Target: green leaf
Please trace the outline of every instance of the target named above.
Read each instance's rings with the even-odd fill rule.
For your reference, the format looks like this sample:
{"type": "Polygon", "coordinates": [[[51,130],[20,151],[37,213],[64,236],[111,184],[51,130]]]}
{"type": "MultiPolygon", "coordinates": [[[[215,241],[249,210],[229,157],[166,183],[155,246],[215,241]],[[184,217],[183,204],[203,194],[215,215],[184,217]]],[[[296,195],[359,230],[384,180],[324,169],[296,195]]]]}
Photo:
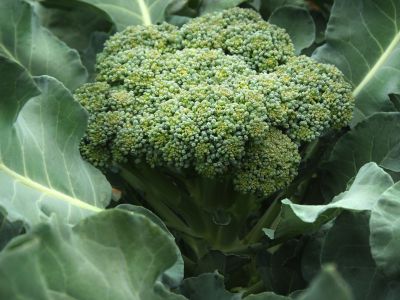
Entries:
{"type": "Polygon", "coordinates": [[[87,121],[87,113],[62,84],[53,78],[45,76],[36,79],[37,88],[32,79],[23,68],[15,63],[0,57],[0,127],[0,187],[0,205],[7,213],[8,219],[12,221],[22,220],[27,226],[38,223],[47,218],[50,214],[55,213],[62,219],[69,223],[73,224],[88,215],[99,211],[106,206],[111,198],[111,188],[104,176],[97,170],[82,159],[79,152],[79,144],[85,130],[87,121]],[[38,95],[37,86],[42,94],[38,95]]]}
{"type": "Polygon", "coordinates": [[[278,10],[283,7],[293,7],[306,8],[306,4],[304,0],[270,0],[266,1],[260,0],[252,0],[249,4],[256,8],[265,19],[269,19],[270,17],[274,12],[274,11],[278,10]]]}
{"type": "Polygon", "coordinates": [[[383,272],[391,276],[398,276],[400,273],[400,218],[400,181],[391,188],[386,191],[373,209],[371,214],[370,223],[370,227],[371,233],[370,238],[371,252],[374,259],[383,272]]]}
{"type": "MultiPolygon", "coordinates": [[[[72,1],[90,4],[102,10],[108,14],[116,26],[119,32],[128,26],[133,25],[149,25],[165,21],[166,10],[173,0],[78,0],[73,0],[72,1]]],[[[51,0],[51,2],[58,2],[55,0],[51,0]]]]}
{"type": "Polygon", "coordinates": [[[332,263],[336,265],[339,272],[351,288],[355,299],[362,300],[391,299],[397,299],[400,291],[400,282],[396,279],[387,277],[380,271],[371,255],[371,251],[369,242],[370,234],[369,224],[370,216],[370,212],[364,212],[354,213],[344,212],[336,219],[333,225],[328,231],[324,238],[322,250],[318,258],[321,264],[332,263]]]}
{"type": "Polygon", "coordinates": [[[320,299],[329,300],[352,300],[353,298],[350,288],[340,275],[332,265],[328,265],[323,268],[321,272],[312,282],[309,288],[296,299],[301,300],[322,300],[320,299]]]}
{"type": "Polygon", "coordinates": [[[87,77],[87,73],[81,62],[78,52],[70,48],[58,39],[46,29],[40,25],[39,19],[33,11],[31,5],[22,0],[2,0],[0,3],[0,55],[4,56],[19,63],[23,66],[33,75],[48,75],[56,78],[62,82],[67,87],[72,90],[86,82],[87,77]]]}
{"type": "Polygon", "coordinates": [[[335,0],[326,32],[327,43],[319,48],[313,57],[323,62],[335,64],[354,85],[354,95],[356,99],[356,108],[353,123],[357,123],[373,113],[385,111],[393,111],[394,108],[387,94],[400,92],[400,83],[398,76],[400,69],[400,21],[400,2],[395,0],[354,0],[350,1],[344,0],[335,0]]]}
{"type": "Polygon", "coordinates": [[[245,300],[288,300],[292,299],[292,298],[284,296],[278,295],[272,292],[265,292],[263,293],[253,295],[255,294],[253,294],[248,296],[243,299],[245,300]]]}
{"type": "Polygon", "coordinates": [[[302,250],[302,243],[295,240],[290,240],[282,245],[272,253],[267,250],[261,251],[257,254],[257,258],[256,262],[257,270],[263,282],[264,287],[268,291],[272,291],[278,294],[286,295],[303,288],[306,284],[303,278],[301,270],[301,264],[298,258],[302,250]]]}
{"type": "Polygon", "coordinates": [[[151,300],[164,299],[175,300],[184,298],[169,292],[158,280],[162,273],[173,265],[177,258],[173,240],[158,226],[142,215],[120,210],[108,210],[90,217],[82,221],[72,229],[57,222],[57,218],[53,219],[51,223],[43,223],[32,229],[29,233],[14,240],[8,245],[0,255],[0,299],[74,299],[89,300],[112,299],[124,300],[133,299],[147,299],[151,300]]]}
{"type": "Polygon", "coordinates": [[[393,185],[393,181],[389,174],[388,174],[374,163],[368,163],[361,168],[348,191],[342,193],[333,198],[332,202],[326,205],[301,205],[292,203],[289,199],[282,200],[282,208],[279,221],[274,232],[274,238],[291,237],[320,228],[323,224],[331,220],[335,217],[343,210],[351,210],[355,211],[370,210],[379,198],[381,194],[393,185]]]}
{"type": "Polygon", "coordinates": [[[103,48],[103,44],[112,32],[113,25],[108,15],[99,9],[90,5],[83,3],[79,3],[72,1],[60,1],[55,2],[50,0],[43,1],[39,3],[35,3],[34,7],[36,12],[40,19],[42,25],[48,29],[56,36],[70,47],[75,49],[79,52],[81,59],[89,74],[88,81],[93,81],[95,77],[95,64],[96,56],[103,48]]]}
{"type": "Polygon", "coordinates": [[[316,28],[313,19],[310,14],[308,10],[297,6],[284,6],[275,10],[269,18],[269,22],[285,29],[290,36],[295,46],[296,54],[300,54],[301,50],[302,50],[312,45],[315,39],[315,34],[316,28]]]}
{"type": "Polygon", "coordinates": [[[202,14],[209,13],[230,8],[235,7],[244,2],[246,2],[246,0],[203,0],[201,4],[201,10],[202,14]]]}
{"type": "Polygon", "coordinates": [[[299,295],[295,297],[289,297],[278,295],[274,293],[270,292],[266,292],[259,294],[254,295],[250,295],[244,298],[244,300],[289,300],[294,298],[300,300],[352,300],[353,298],[350,288],[337,271],[333,265],[327,265],[322,268],[320,273],[314,278],[309,287],[305,290],[298,293],[299,295]]]}
{"type": "Polygon", "coordinates": [[[179,289],[180,293],[186,297],[191,300],[240,300],[241,298],[240,294],[234,294],[226,291],[224,283],[224,278],[219,273],[215,272],[216,273],[204,273],[197,277],[188,278],[183,281],[179,289]]]}
{"type": "MultiPolygon", "coordinates": [[[[176,252],[177,260],[175,264],[162,275],[162,282],[175,289],[180,284],[183,279],[184,275],[184,262],[180,251],[178,247],[176,247],[176,252]]],[[[118,209],[126,210],[142,215],[146,217],[154,223],[158,225],[163,231],[169,235],[172,240],[175,240],[174,236],[173,236],[165,225],[159,217],[149,210],[141,206],[137,206],[129,204],[122,204],[117,206],[118,209]]]]}
{"type": "Polygon", "coordinates": [[[337,143],[333,149],[327,163],[323,165],[324,172],[323,179],[323,192],[326,199],[329,199],[344,190],[348,181],[352,179],[357,173],[360,167],[366,163],[372,161],[389,170],[396,172],[400,172],[400,113],[380,113],[372,116],[360,123],[353,129],[343,136],[337,143]]]}
{"type": "Polygon", "coordinates": [[[95,32],[111,32],[112,23],[107,14],[91,5],[80,3],[77,5],[73,5],[78,3],[71,1],[60,1],[55,2],[50,0],[42,0],[34,6],[35,11],[39,17],[42,25],[51,31],[56,36],[70,47],[82,52],[89,47],[92,34],[95,32]]]}

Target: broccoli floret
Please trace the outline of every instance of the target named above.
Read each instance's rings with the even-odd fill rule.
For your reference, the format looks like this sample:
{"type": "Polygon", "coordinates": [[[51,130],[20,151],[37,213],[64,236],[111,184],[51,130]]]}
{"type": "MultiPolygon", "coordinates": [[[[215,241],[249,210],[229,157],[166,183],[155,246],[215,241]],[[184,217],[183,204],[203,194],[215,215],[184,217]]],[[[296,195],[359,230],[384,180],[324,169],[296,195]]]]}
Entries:
{"type": "Polygon", "coordinates": [[[350,85],[345,82],[340,71],[333,66],[318,63],[305,56],[294,56],[293,45],[284,30],[266,22],[253,10],[236,8],[194,19],[180,29],[170,24],[129,27],[111,38],[98,58],[97,69],[97,82],[84,85],[76,93],[77,98],[90,114],[88,129],[82,145],[82,153],[90,161],[101,168],[124,162],[132,158],[137,162],[144,161],[154,167],[168,167],[176,169],[193,168],[199,175],[209,177],[223,176],[233,172],[235,188],[242,192],[252,192],[267,195],[286,186],[294,178],[299,161],[298,147],[302,142],[314,140],[327,129],[343,127],[350,119],[353,103],[350,85]]]}
{"type": "Polygon", "coordinates": [[[140,26],[142,25],[128,27],[123,31],[115,34],[106,42],[104,51],[99,55],[98,60],[100,61],[108,56],[116,54],[126,50],[130,50],[136,47],[141,46],[156,49],[162,52],[172,52],[183,47],[182,42],[182,37],[177,27],[168,23],[164,23],[160,25],[140,26]]]}
{"type": "Polygon", "coordinates": [[[345,126],[350,119],[354,103],[350,86],[336,67],[319,63],[305,56],[295,56],[292,43],[285,30],[263,21],[259,14],[249,9],[236,8],[193,19],[181,28],[167,24],[130,27],[110,38],[102,53],[98,55],[96,82],[86,84],[76,91],[76,97],[89,113],[88,129],[81,145],[81,153],[88,160],[105,171],[110,168],[118,167],[123,178],[146,196],[152,207],[175,227],[183,220],[196,235],[212,240],[213,247],[218,249],[218,239],[224,237],[220,227],[216,228],[222,210],[231,224],[224,229],[227,233],[241,229],[256,201],[288,186],[296,175],[301,160],[299,149],[304,143],[314,140],[326,131],[345,126]],[[170,206],[179,217],[167,211],[170,206]],[[156,204],[167,201],[164,207],[156,204]]]}
{"type": "Polygon", "coordinates": [[[252,141],[248,147],[247,151],[241,162],[240,167],[235,173],[234,184],[240,191],[254,193],[261,191],[265,196],[275,191],[286,187],[297,173],[297,163],[300,162],[300,156],[297,150],[297,146],[291,141],[289,137],[277,129],[271,128],[265,135],[262,140],[252,141]]]}
{"type": "Polygon", "coordinates": [[[342,73],[335,66],[318,63],[304,55],[290,58],[286,64],[278,67],[275,72],[268,74],[259,74],[252,78],[253,87],[261,92],[267,100],[266,105],[267,109],[268,121],[271,125],[284,129],[285,133],[294,141],[299,144],[302,142],[314,140],[326,130],[330,128],[340,128],[346,125],[350,119],[352,114],[353,106],[352,90],[350,84],[344,81],[342,73]]]}
{"type": "Polygon", "coordinates": [[[206,15],[195,19],[182,27],[183,45],[190,48],[200,48],[221,49],[228,55],[239,55],[253,70],[269,72],[273,71],[276,67],[285,63],[290,57],[294,56],[294,47],[288,34],[282,29],[276,26],[263,21],[260,15],[254,11],[247,9],[233,8],[233,9],[206,15]]]}

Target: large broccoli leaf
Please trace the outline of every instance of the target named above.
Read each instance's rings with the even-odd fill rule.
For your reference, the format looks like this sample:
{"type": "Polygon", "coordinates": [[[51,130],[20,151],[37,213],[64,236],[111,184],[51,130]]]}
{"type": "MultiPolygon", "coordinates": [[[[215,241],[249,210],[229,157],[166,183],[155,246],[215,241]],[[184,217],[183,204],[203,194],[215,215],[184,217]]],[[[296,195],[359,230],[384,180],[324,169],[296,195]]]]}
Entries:
{"type": "Polygon", "coordinates": [[[108,37],[108,34],[112,33],[112,21],[106,13],[99,9],[88,4],[82,3],[78,4],[72,1],[59,1],[55,2],[50,0],[42,0],[35,4],[34,7],[35,11],[39,17],[42,25],[51,31],[56,36],[70,47],[78,50],[81,55],[90,47],[91,39],[93,35],[101,33],[108,37]]]}
{"type": "Polygon", "coordinates": [[[353,178],[364,164],[372,161],[388,170],[395,172],[400,172],[400,113],[378,113],[357,124],[357,126],[343,136],[337,143],[333,149],[327,162],[323,164],[324,171],[322,184],[324,197],[328,200],[345,189],[347,182],[353,178]]]}
{"type": "Polygon", "coordinates": [[[39,17],[42,25],[48,29],[56,36],[70,47],[75,49],[79,52],[81,59],[89,74],[88,81],[93,81],[95,77],[95,65],[96,55],[103,49],[103,45],[105,41],[114,30],[112,22],[107,14],[99,9],[90,5],[83,3],[78,5],[74,2],[57,1],[57,3],[44,1],[39,3],[35,3],[35,11],[39,17]]]}
{"type": "Polygon", "coordinates": [[[204,273],[196,277],[187,278],[183,281],[179,291],[185,296],[189,299],[194,300],[239,300],[243,297],[238,293],[231,293],[225,289],[224,278],[217,272],[213,273],[204,273]]]}
{"type": "Polygon", "coordinates": [[[34,12],[30,4],[22,0],[2,0],[0,3],[0,55],[4,56],[17,62],[22,65],[33,75],[47,75],[55,77],[70,89],[74,89],[85,82],[87,77],[87,73],[81,62],[78,52],[70,48],[64,43],[58,39],[46,29],[40,25],[40,21],[34,12]]]}
{"type": "Polygon", "coordinates": [[[245,0],[202,0],[200,6],[201,4],[201,12],[202,14],[215,12],[221,10],[228,9],[237,6],[242,3],[247,1],[245,0]]]}
{"type": "Polygon", "coordinates": [[[399,276],[400,272],[400,254],[399,250],[400,246],[400,221],[399,217],[400,213],[400,181],[391,188],[385,192],[372,210],[370,221],[370,228],[371,232],[370,239],[371,253],[381,271],[390,276],[399,276]]]}
{"type": "Polygon", "coordinates": [[[13,240],[0,255],[0,299],[7,299],[73,299],[90,300],[113,299],[123,300],[133,299],[138,300],[185,299],[184,297],[170,293],[159,281],[161,274],[176,262],[177,256],[173,239],[157,225],[141,214],[119,210],[108,210],[90,217],[82,221],[72,229],[59,222],[57,217],[49,223],[44,223],[35,227],[27,234],[13,240]]]}
{"type": "Polygon", "coordinates": [[[316,27],[311,15],[308,10],[302,7],[298,6],[282,6],[273,11],[267,22],[269,22],[283,28],[287,31],[291,38],[295,47],[296,54],[300,54],[302,50],[312,45],[315,39],[316,33],[316,27]]]}
{"type": "Polygon", "coordinates": [[[280,217],[272,236],[271,231],[265,231],[273,238],[292,237],[304,233],[319,229],[325,223],[331,220],[344,210],[358,211],[371,210],[384,191],[390,188],[394,183],[389,174],[372,162],[363,166],[358,173],[348,190],[336,196],[329,204],[323,205],[307,205],[293,204],[290,200],[286,199],[282,201],[282,207],[280,217]]]}
{"type": "MultiPolygon", "coordinates": [[[[108,14],[115,24],[119,32],[128,26],[133,25],[149,25],[161,22],[165,20],[165,14],[168,7],[172,2],[174,0],[73,0],[67,2],[76,2],[76,6],[81,2],[92,5],[102,10],[108,14]]],[[[60,2],[57,0],[45,0],[49,3],[55,3],[60,2]]]]}
{"type": "MultiPolygon", "coordinates": [[[[343,212],[325,232],[320,244],[319,251],[314,251],[314,254],[304,261],[304,268],[310,269],[311,263],[317,262],[320,264],[332,263],[336,265],[339,272],[351,288],[355,299],[360,300],[393,299],[397,299],[400,291],[400,282],[397,276],[387,276],[383,273],[381,268],[377,265],[371,254],[370,238],[373,229],[370,225],[370,211],[362,212],[343,212]]],[[[315,274],[320,270],[316,265],[315,274]]],[[[304,255],[311,255],[308,251],[304,255]]]]}
{"type": "Polygon", "coordinates": [[[343,279],[337,271],[335,267],[331,265],[326,265],[322,270],[318,276],[312,281],[310,287],[305,291],[296,299],[301,300],[318,300],[322,299],[327,300],[352,300],[353,296],[351,290],[349,286],[343,279]]]}
{"type": "Polygon", "coordinates": [[[84,110],[74,99],[70,92],[59,82],[53,78],[47,76],[36,78],[36,84],[24,69],[15,63],[0,57],[0,127],[0,187],[0,205],[8,215],[8,219],[12,221],[21,220],[27,225],[38,223],[52,213],[56,213],[64,220],[69,223],[75,223],[83,217],[100,210],[107,205],[111,197],[110,185],[101,173],[82,159],[79,152],[79,142],[85,130],[87,119],[87,114],[84,110]]]}
{"type": "Polygon", "coordinates": [[[354,86],[354,95],[356,99],[356,108],[353,123],[357,123],[375,112],[388,111],[393,111],[394,107],[389,99],[388,93],[400,93],[400,83],[398,79],[400,70],[400,13],[400,2],[395,0],[382,1],[378,0],[335,0],[326,34],[327,43],[319,48],[314,55],[315,59],[337,65],[354,86]]]}

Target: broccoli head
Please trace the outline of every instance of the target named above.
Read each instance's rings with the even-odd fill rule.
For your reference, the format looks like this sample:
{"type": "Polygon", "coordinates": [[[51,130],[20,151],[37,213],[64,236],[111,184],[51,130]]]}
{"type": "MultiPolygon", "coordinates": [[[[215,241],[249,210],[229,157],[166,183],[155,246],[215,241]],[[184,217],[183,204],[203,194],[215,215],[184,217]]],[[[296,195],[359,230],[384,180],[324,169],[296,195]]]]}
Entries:
{"type": "Polygon", "coordinates": [[[104,51],[98,55],[96,82],[86,84],[76,91],[76,98],[89,112],[89,125],[81,146],[81,152],[90,162],[103,169],[130,161],[173,170],[194,170],[198,175],[208,178],[230,177],[236,191],[266,196],[285,187],[291,182],[296,174],[300,160],[299,147],[302,143],[311,141],[330,129],[344,127],[350,119],[353,107],[351,87],[344,79],[342,73],[334,66],[319,63],[305,56],[295,56],[293,44],[285,30],[263,21],[259,14],[249,9],[234,8],[196,18],[179,28],[169,24],[129,27],[111,37],[106,43],[104,51]]]}

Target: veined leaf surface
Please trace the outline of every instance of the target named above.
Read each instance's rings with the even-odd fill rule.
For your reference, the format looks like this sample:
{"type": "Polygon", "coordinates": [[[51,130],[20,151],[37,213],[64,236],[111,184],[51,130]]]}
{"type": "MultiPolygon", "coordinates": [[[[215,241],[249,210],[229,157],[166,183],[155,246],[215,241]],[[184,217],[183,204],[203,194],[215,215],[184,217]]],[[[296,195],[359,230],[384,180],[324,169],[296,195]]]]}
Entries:
{"type": "Polygon", "coordinates": [[[398,217],[400,212],[400,181],[391,188],[385,192],[377,203],[372,211],[370,221],[370,229],[371,233],[370,238],[371,253],[377,264],[384,273],[393,276],[398,276],[400,273],[400,255],[399,251],[400,241],[400,221],[398,217]]]}
{"type": "Polygon", "coordinates": [[[35,227],[27,234],[13,240],[0,255],[0,298],[12,300],[17,299],[43,299],[54,300],[58,299],[103,300],[109,299],[124,300],[184,300],[184,297],[169,292],[159,280],[160,275],[177,261],[176,247],[172,238],[157,225],[141,214],[114,209],[105,211],[87,218],[73,228],[58,223],[56,219],[49,223],[42,223],[35,227]]]}
{"type": "Polygon", "coordinates": [[[4,56],[19,63],[23,66],[33,75],[48,75],[56,78],[62,82],[67,87],[72,90],[85,82],[87,78],[87,72],[81,62],[78,52],[70,48],[64,43],[57,38],[49,31],[40,25],[40,21],[34,12],[30,4],[22,0],[2,0],[0,3],[0,55],[4,56]]]}
{"type": "Polygon", "coordinates": [[[348,181],[352,179],[363,165],[369,162],[375,162],[386,169],[395,172],[400,172],[400,113],[378,113],[371,116],[358,124],[353,129],[341,137],[334,147],[327,162],[322,165],[324,172],[324,180],[322,184],[324,197],[328,200],[345,189],[348,181]]]}
{"type": "MultiPolygon", "coordinates": [[[[371,254],[370,233],[370,212],[354,212],[346,211],[341,214],[326,231],[324,235],[320,251],[317,251],[314,259],[323,265],[328,263],[336,265],[337,269],[343,278],[351,288],[355,300],[397,299],[400,291],[400,284],[396,277],[386,277],[382,272],[375,262],[371,254]]],[[[326,293],[330,294],[329,290],[325,289],[326,293]]],[[[337,298],[341,300],[346,298],[337,298]]]]}
{"type": "Polygon", "coordinates": [[[390,101],[388,94],[400,92],[400,83],[398,79],[400,74],[400,2],[395,0],[354,0],[350,1],[344,0],[336,0],[332,10],[326,33],[327,43],[319,48],[313,57],[324,62],[335,64],[353,84],[354,88],[353,94],[356,98],[356,108],[353,123],[357,123],[375,112],[388,111],[395,111],[394,107],[390,101]]]}
{"type": "Polygon", "coordinates": [[[289,35],[295,47],[296,54],[300,54],[302,50],[312,45],[315,39],[316,32],[316,28],[313,20],[311,15],[308,10],[302,7],[296,6],[283,6],[278,8],[273,12],[268,20],[269,22],[278,26],[285,29],[289,35]]]}
{"type": "Polygon", "coordinates": [[[59,82],[53,78],[45,76],[36,78],[36,83],[20,65],[0,57],[0,127],[0,193],[0,205],[6,212],[11,221],[21,220],[28,226],[39,222],[52,213],[57,213],[61,219],[72,224],[77,222],[83,217],[100,210],[107,205],[110,198],[111,190],[108,182],[101,173],[82,159],[79,152],[79,142],[84,133],[87,120],[87,115],[83,108],[76,102],[70,92],[59,82]]]}
{"type": "MultiPolygon", "coordinates": [[[[164,21],[165,19],[165,12],[172,0],[79,0],[81,1],[95,6],[108,14],[116,25],[118,31],[122,30],[126,27],[132,25],[149,25],[164,21]]],[[[49,2],[56,1],[52,0],[49,2]]]]}
{"type": "Polygon", "coordinates": [[[290,237],[315,230],[319,228],[325,223],[331,220],[344,210],[357,211],[371,210],[382,194],[394,184],[393,180],[388,173],[372,162],[366,164],[360,169],[351,186],[348,190],[336,196],[329,204],[323,205],[309,205],[293,204],[290,200],[286,199],[282,201],[282,207],[280,217],[275,230],[271,238],[275,238],[290,237]]]}

